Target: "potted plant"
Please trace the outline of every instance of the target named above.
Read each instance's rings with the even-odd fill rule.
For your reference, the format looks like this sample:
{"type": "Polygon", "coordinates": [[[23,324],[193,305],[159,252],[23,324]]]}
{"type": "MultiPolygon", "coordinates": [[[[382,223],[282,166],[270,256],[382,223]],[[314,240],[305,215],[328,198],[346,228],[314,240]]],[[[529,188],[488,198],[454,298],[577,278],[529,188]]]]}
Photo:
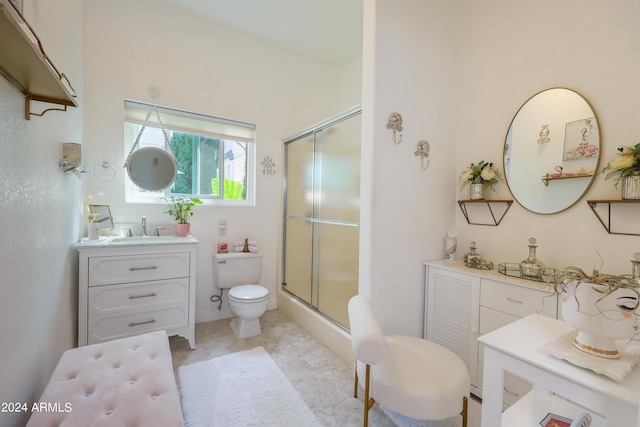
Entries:
{"type": "Polygon", "coordinates": [[[621,180],[622,182],[622,199],[640,199],[640,142],[632,147],[626,146],[617,148],[619,152],[618,156],[611,160],[603,170],[603,173],[609,171],[605,177],[605,179],[615,178],[615,188],[621,180]]]}
{"type": "Polygon", "coordinates": [[[460,189],[463,189],[468,183],[470,186],[470,200],[480,200],[484,198],[484,185],[491,187],[499,181],[502,181],[502,177],[500,174],[498,169],[491,163],[487,163],[483,160],[476,164],[472,163],[460,176],[459,179],[461,183],[460,189]]]}
{"type": "Polygon", "coordinates": [[[640,302],[640,283],[637,278],[631,275],[614,275],[602,274],[595,270],[592,276],[588,276],[582,269],[571,266],[558,271],[548,279],[555,292],[561,296],[562,319],[577,329],[577,333],[572,342],[573,346],[584,352],[599,357],[614,359],[621,357],[615,342],[616,339],[631,339],[638,331],[638,309],[640,302]]]}
{"type": "Polygon", "coordinates": [[[176,229],[176,234],[179,236],[187,236],[189,233],[190,225],[188,221],[189,217],[193,215],[192,208],[193,206],[202,204],[201,200],[197,198],[189,198],[181,195],[176,197],[171,196],[170,199],[164,198],[169,206],[169,210],[164,212],[174,217],[177,222],[176,229]]]}

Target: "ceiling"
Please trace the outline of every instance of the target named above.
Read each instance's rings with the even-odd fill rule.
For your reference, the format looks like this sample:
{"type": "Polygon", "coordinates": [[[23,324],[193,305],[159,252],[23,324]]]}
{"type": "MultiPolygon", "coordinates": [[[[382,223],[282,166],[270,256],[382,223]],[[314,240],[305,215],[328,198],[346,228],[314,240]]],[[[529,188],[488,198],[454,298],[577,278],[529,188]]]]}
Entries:
{"type": "Polygon", "coordinates": [[[335,67],[341,68],[362,54],[362,0],[159,0],[163,3],[203,17],[216,23],[306,56],[335,67]]]}

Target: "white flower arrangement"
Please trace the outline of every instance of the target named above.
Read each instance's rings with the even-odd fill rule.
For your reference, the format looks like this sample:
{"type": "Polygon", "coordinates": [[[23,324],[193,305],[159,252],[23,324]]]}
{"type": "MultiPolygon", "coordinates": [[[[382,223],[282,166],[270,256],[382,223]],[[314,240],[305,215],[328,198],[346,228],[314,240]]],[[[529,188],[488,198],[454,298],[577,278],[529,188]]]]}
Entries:
{"type": "Polygon", "coordinates": [[[483,160],[476,164],[472,163],[460,176],[459,179],[461,183],[460,188],[461,190],[468,184],[484,184],[490,187],[503,179],[499,172],[498,168],[494,167],[493,163],[487,163],[483,160]]]}

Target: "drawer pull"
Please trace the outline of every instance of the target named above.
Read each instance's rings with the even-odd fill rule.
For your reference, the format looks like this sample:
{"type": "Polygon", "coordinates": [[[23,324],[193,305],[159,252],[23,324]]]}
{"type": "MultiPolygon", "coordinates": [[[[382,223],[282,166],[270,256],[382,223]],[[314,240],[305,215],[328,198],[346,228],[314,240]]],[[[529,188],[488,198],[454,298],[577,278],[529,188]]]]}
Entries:
{"type": "Polygon", "coordinates": [[[522,304],[523,302],[524,301],[512,299],[511,297],[507,297],[507,300],[514,303],[522,304]]]}
{"type": "Polygon", "coordinates": [[[154,297],[158,295],[154,292],[151,293],[142,295],[133,295],[129,296],[129,299],[136,299],[141,298],[154,297]]]}
{"type": "Polygon", "coordinates": [[[153,270],[157,269],[157,266],[150,266],[146,267],[131,267],[130,266],[129,271],[148,270],[153,270]]]}
{"type": "Polygon", "coordinates": [[[151,320],[140,322],[133,322],[129,323],[129,327],[132,327],[147,324],[155,323],[156,321],[155,319],[151,319],[151,320]]]}
{"type": "Polygon", "coordinates": [[[515,397],[518,398],[521,396],[519,395],[521,394],[512,392],[505,387],[504,386],[503,390],[510,395],[515,397]]]}

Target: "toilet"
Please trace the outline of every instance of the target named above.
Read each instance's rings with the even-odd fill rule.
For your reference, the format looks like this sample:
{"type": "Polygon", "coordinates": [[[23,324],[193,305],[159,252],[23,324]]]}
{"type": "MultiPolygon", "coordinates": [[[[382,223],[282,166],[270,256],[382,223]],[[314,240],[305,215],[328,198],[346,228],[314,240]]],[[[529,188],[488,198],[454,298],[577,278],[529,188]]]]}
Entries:
{"type": "Polygon", "coordinates": [[[229,305],[232,312],[237,316],[231,322],[231,328],[237,337],[244,338],[260,335],[261,331],[259,318],[266,310],[269,297],[269,290],[265,287],[258,284],[261,276],[261,253],[250,253],[239,252],[224,254],[214,253],[214,274],[215,286],[220,289],[228,289],[229,305]]]}

